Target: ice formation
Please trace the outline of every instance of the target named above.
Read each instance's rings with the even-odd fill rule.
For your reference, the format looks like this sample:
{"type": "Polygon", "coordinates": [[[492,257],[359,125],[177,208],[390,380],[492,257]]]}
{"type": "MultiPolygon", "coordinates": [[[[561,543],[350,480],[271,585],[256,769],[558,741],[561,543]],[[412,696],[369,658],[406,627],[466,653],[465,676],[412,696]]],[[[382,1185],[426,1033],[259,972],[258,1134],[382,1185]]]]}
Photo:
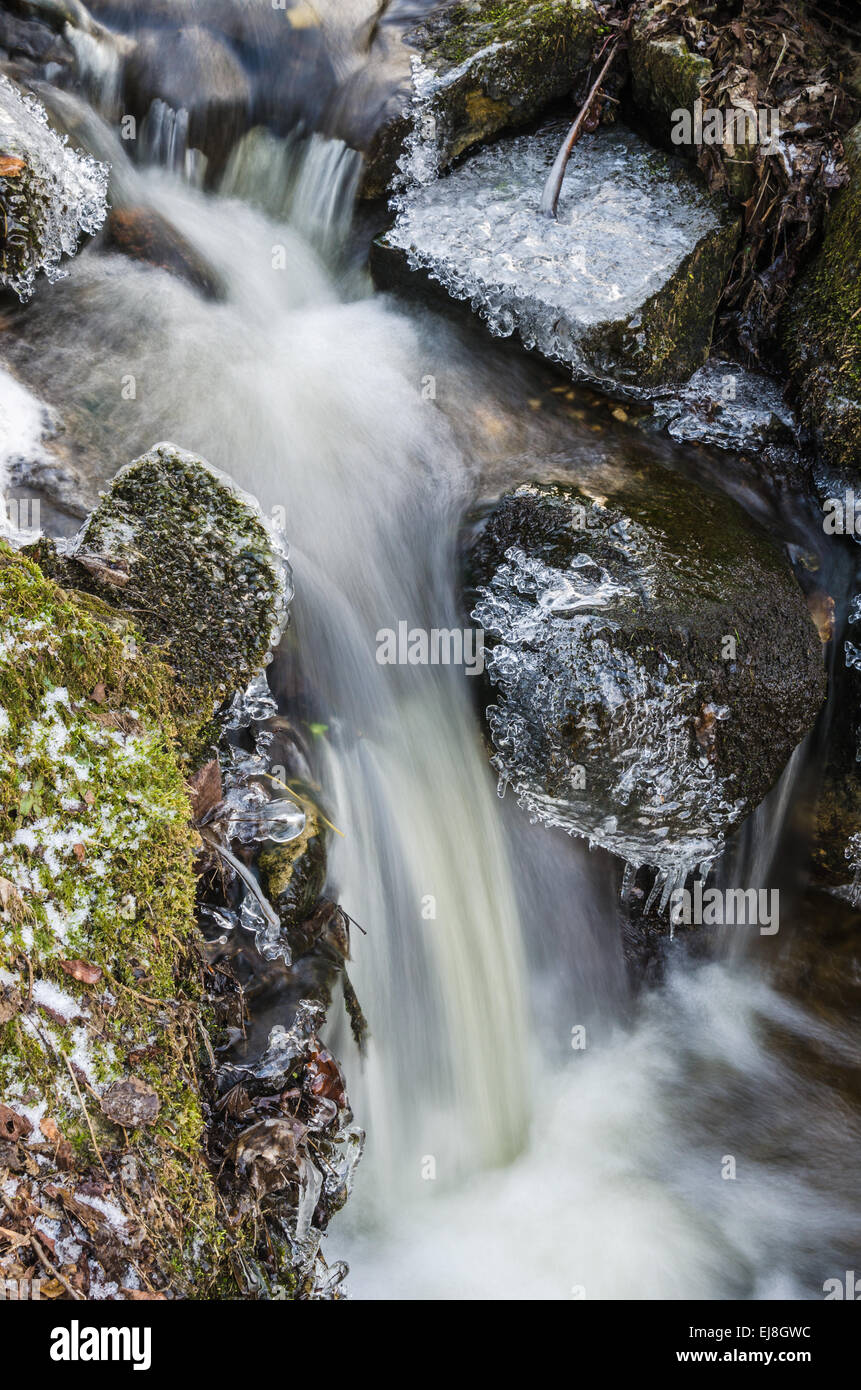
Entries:
{"type": "Polygon", "coordinates": [[[107,214],[108,166],[69,148],[66,138],[51,129],[43,106],[4,76],[0,78],[0,150],[4,172],[0,172],[0,193],[6,226],[6,242],[0,279],[25,302],[32,296],[37,275],[41,270],[51,282],[63,276],[62,259],[75,253],[81,234],[96,234],[107,214]]]}

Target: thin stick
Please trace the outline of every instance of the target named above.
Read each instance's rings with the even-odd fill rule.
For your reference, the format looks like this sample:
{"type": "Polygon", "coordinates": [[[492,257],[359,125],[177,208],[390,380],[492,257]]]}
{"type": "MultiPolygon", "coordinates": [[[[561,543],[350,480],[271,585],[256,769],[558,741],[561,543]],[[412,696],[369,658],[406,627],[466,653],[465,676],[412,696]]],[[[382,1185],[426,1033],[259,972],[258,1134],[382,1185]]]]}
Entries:
{"type": "Polygon", "coordinates": [[[252,873],[218,838],[213,832],[204,827],[199,830],[202,838],[234,871],[242,880],[256,899],[267,921],[272,925],[280,928],[280,919],[252,873]]]}
{"type": "Polygon", "coordinates": [[[107,1169],[96,1138],[86,1105],[73,1069],[68,1057],[62,1054],[77,1093],[95,1149],[97,1156],[109,1183],[114,1183],[111,1175],[107,1169]]]}
{"type": "Polygon", "coordinates": [[[554,220],[557,216],[557,206],[565,173],[571,152],[581,133],[583,125],[590,110],[595,97],[619,49],[619,40],[615,41],[605,62],[559,152],[544,186],[540,206],[540,210],[543,215],[554,220]]]}
{"type": "Polygon", "coordinates": [[[72,1286],[64,1275],[52,1265],[44,1253],[38,1240],[35,1235],[31,1235],[29,1241],[31,1247],[34,1251],[45,1270],[57,1280],[64,1288],[74,1301],[86,1301],[84,1295],[72,1286]]]}

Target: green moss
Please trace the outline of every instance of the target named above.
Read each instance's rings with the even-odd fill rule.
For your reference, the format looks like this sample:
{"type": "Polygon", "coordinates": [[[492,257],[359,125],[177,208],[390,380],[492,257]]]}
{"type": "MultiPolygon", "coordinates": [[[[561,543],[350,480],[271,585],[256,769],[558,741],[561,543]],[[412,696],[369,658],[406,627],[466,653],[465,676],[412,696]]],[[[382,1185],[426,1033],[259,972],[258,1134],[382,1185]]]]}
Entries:
{"type": "Polygon", "coordinates": [[[664,140],[669,139],[671,115],[677,109],[693,110],[694,104],[712,73],[712,66],[708,59],[691,52],[682,37],[649,38],[645,29],[652,12],[647,12],[634,27],[629,51],[633,92],[636,105],[661,122],[664,140]]]}
{"type": "Polygon", "coordinates": [[[159,648],[180,679],[185,696],[183,743],[201,748],[212,735],[211,719],[215,706],[243,687],[262,668],[275,634],[285,622],[290,573],[254,502],[203,461],[170,445],[160,445],[119,472],[84,526],[71,555],[59,557],[42,547],[38,561],[66,586],[92,593],[129,615],[148,642],[159,648]]]}
{"type": "Polygon", "coordinates": [[[186,1290],[200,1275],[200,1258],[214,1268],[223,1238],[216,1216],[215,1192],[201,1145],[204,1126],[196,1064],[200,1019],[200,967],[194,952],[194,835],[182,772],[172,741],[176,683],[166,666],[142,647],[48,580],[34,564],[0,545],[0,854],[7,901],[0,918],[0,968],[17,983],[21,1005],[4,1027],[0,1077],[5,1102],[22,1107],[41,1097],[72,1150],[77,1169],[114,1167],[123,1151],[131,1151],[141,1171],[136,1197],[154,1254],[149,1277],[160,1280],[168,1252],[180,1253],[186,1290]],[[100,1112],[99,1097],[109,1083],[132,1074],[152,1085],[161,1104],[156,1124],[125,1135],[100,1112]],[[100,977],[89,984],[71,977],[61,962],[77,960],[99,969],[100,977]]]}
{"type": "Polygon", "coordinates": [[[288,928],[302,922],[310,915],[323,890],[326,874],[326,830],[312,801],[302,798],[307,820],[302,834],[286,844],[274,846],[263,851],[258,862],[267,894],[278,912],[282,922],[288,928]]]}
{"type": "Polygon", "coordinates": [[[782,321],[782,339],[793,374],[799,384],[801,414],[806,426],[813,432],[822,461],[852,481],[861,467],[861,123],[846,138],[845,145],[851,183],[841,192],[827,223],[822,248],[793,297],[782,321]]]}
{"type": "Polygon", "coordinates": [[[714,315],[734,256],[740,229],[739,221],[731,220],[716,232],[704,237],[663,288],[649,299],[633,322],[629,320],[608,338],[609,351],[642,387],[683,380],[705,362],[710,350],[714,315]]]}

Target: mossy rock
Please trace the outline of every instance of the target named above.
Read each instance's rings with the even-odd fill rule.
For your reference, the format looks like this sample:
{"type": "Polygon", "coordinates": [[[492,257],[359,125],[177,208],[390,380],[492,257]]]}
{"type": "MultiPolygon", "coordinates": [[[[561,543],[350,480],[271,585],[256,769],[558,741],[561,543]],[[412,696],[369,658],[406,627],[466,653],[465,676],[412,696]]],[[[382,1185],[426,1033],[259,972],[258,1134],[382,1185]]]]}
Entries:
{"type": "Polygon", "coordinates": [[[285,552],[254,501],[201,459],[170,444],[160,444],[119,472],[71,545],[60,554],[43,545],[35,550],[40,562],[67,587],[93,593],[132,617],[147,641],[162,650],[204,726],[218,705],[244,687],[263,666],[285,623],[292,586],[285,552]]]}
{"type": "MultiPolygon", "coordinates": [[[[401,56],[406,70],[410,59],[420,61],[431,92],[420,114],[426,130],[433,126],[434,158],[441,169],[469,148],[499,132],[528,123],[549,104],[568,95],[588,67],[601,23],[590,0],[476,0],[441,7],[424,23],[409,34],[401,56]]],[[[400,103],[376,132],[366,154],[363,194],[369,197],[379,196],[388,190],[411,129],[410,111],[411,87],[405,79],[400,103]]]]}
{"type": "Polygon", "coordinates": [[[798,387],[801,418],[813,436],[820,462],[829,476],[824,487],[836,496],[834,489],[861,487],[861,122],[847,136],[844,143],[851,180],[838,197],[826,224],[822,247],[790,301],[781,324],[782,342],[798,387]]]}
{"type": "Polygon", "coordinates": [[[691,51],[682,36],[648,36],[647,28],[653,12],[648,10],[634,25],[629,46],[629,56],[633,97],[636,105],[649,119],[656,133],[665,144],[669,144],[673,113],[680,109],[693,110],[695,101],[702,96],[702,89],[712,76],[712,65],[708,59],[691,51]]]}
{"type": "Polygon", "coordinates": [[[799,586],[784,555],[734,502],[652,464],[633,466],[622,478],[598,477],[582,485],[530,484],[501,499],[471,550],[472,582],[479,595],[474,615],[486,633],[487,671],[495,690],[488,716],[496,767],[532,816],[582,835],[632,862],[674,871],[715,857],[727,837],[763,798],[812,724],[826,692],[820,642],[799,586]]]}
{"type": "Polygon", "coordinates": [[[632,395],[686,379],[708,358],[715,314],[738,242],[740,223],[721,200],[707,196],[682,160],[671,158],[620,124],[580,138],[565,173],[555,221],[540,215],[541,188],[567,130],[566,124],[555,119],[533,133],[509,136],[469,156],[443,178],[404,192],[392,228],[372,245],[371,269],[380,284],[397,288],[442,286],[453,298],[468,301],[496,334],[517,332],[526,346],[570,368],[574,376],[606,388],[622,387],[632,395]]]}
{"type": "Polygon", "coordinates": [[[185,783],[172,739],[176,683],[166,666],[142,647],[51,582],[31,563],[0,545],[0,973],[6,1006],[0,1010],[0,1097],[21,1122],[12,1189],[5,1188],[14,1206],[21,1184],[48,1214],[91,1233],[86,1256],[55,1255],[64,1277],[85,1294],[98,1279],[106,1297],[130,1287],[184,1294],[203,1291],[216,1278],[225,1240],[202,1144],[204,1123],[196,1065],[201,1019],[200,964],[194,953],[195,844],[185,783]],[[132,1083],[142,1098],[139,1127],[124,1129],[113,1122],[109,1093],[132,1083]]]}

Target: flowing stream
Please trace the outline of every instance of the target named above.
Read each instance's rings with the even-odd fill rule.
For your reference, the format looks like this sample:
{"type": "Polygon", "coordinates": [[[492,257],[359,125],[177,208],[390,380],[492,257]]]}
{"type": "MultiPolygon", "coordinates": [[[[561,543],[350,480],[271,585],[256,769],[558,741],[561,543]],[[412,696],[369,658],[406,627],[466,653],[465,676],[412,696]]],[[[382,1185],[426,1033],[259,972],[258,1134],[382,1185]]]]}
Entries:
{"type": "MultiPolygon", "coordinates": [[[[373,1035],[364,1061],[343,1029],[329,1040],[343,1061],[354,1112],[370,1136],[351,1200],[328,1234],[326,1256],[350,1260],[349,1290],[358,1298],[708,1298],[821,1297],[823,1281],[849,1268],[859,1225],[850,1203],[859,1111],[849,1082],[854,1044],[841,1016],[838,987],[813,1009],[797,993],[799,939],[818,930],[800,892],[779,950],[730,935],[717,958],[673,942],[665,977],[632,997],[622,956],[621,866],[560,833],[540,829],[498,794],[482,741],[472,681],[462,668],[378,665],[376,633],[387,627],[458,627],[458,534],[466,513],[517,461],[545,452],[610,449],[624,462],[626,434],[596,408],[581,422],[557,412],[545,369],[438,315],[374,294],[358,264],[364,223],[352,221],[357,161],[338,141],[246,137],[213,193],[166,169],[133,167],[109,126],[75,97],[62,95],[66,113],[87,125],[91,147],[112,161],[126,201],[161,211],[214,273],[223,291],[213,302],[166,273],[90,246],[71,263],[69,278],[35,298],[8,356],[33,393],[67,415],[83,444],[77,461],[90,489],[161,438],[201,453],[284,518],[297,585],[288,651],[278,667],[286,686],[300,680],[314,729],[318,773],[336,826],[329,867],[332,890],[367,934],[354,933],[351,975],[373,1035]]],[[[792,798],[812,754],[803,750],[720,868],[729,882],[764,882],[763,855],[793,895],[787,849],[792,798]]],[[[671,467],[683,453],[654,444],[671,467]]]]}

